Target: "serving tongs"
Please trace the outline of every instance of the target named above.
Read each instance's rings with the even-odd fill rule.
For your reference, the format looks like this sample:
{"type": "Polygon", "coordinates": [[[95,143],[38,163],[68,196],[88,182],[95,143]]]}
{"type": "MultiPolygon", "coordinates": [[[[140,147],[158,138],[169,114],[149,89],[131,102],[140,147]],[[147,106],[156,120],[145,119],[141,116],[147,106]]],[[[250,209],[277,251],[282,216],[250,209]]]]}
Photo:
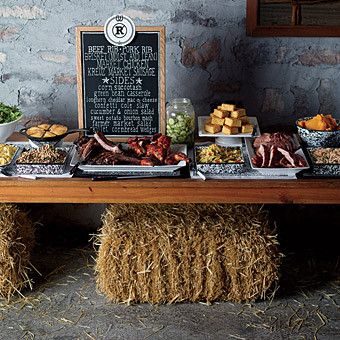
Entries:
{"type": "Polygon", "coordinates": [[[12,175],[12,173],[6,169],[8,167],[1,167],[0,169],[0,173],[5,176],[7,177],[11,177],[12,175]]]}

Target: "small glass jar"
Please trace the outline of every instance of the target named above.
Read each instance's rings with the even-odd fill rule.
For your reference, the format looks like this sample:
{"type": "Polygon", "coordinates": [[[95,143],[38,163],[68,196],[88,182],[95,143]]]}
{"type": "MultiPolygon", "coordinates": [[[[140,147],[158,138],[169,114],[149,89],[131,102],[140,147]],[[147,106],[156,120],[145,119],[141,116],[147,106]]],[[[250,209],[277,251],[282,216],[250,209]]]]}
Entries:
{"type": "Polygon", "coordinates": [[[172,143],[177,144],[186,144],[191,148],[194,144],[195,122],[195,115],[194,108],[190,100],[186,98],[177,98],[170,101],[167,105],[166,111],[167,115],[167,122],[166,126],[167,130],[166,132],[168,136],[172,138],[172,143]]]}

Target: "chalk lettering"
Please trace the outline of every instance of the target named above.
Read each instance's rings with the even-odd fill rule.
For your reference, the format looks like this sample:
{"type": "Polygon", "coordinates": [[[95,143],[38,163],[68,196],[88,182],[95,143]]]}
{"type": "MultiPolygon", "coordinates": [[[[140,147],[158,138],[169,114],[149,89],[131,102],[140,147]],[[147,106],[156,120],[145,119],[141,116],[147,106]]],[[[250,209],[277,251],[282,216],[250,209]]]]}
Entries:
{"type": "Polygon", "coordinates": [[[126,46],[114,46],[108,43],[103,33],[91,32],[83,32],[82,38],[83,50],[82,56],[83,74],[83,88],[85,120],[86,127],[92,126],[114,136],[150,135],[159,131],[159,36],[158,32],[151,34],[138,32],[134,41],[126,46]]]}

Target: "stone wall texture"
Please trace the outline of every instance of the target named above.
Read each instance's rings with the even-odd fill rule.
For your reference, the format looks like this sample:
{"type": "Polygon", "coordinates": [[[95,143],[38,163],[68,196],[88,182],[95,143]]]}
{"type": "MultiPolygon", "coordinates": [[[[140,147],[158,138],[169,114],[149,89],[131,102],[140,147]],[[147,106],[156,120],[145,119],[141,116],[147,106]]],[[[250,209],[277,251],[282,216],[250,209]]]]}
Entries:
{"type": "Polygon", "coordinates": [[[28,120],[46,118],[67,123],[72,127],[77,126],[77,113],[75,45],[75,27],[85,25],[102,25],[111,14],[122,13],[128,15],[139,25],[165,25],[167,30],[167,100],[176,97],[188,97],[192,99],[198,115],[207,115],[212,104],[222,101],[236,101],[248,108],[249,114],[258,116],[263,129],[291,126],[297,117],[319,113],[332,113],[340,119],[340,38],[250,38],[245,35],[246,0],[240,0],[166,0],[1,0],[0,5],[0,101],[21,106],[28,120]]]}

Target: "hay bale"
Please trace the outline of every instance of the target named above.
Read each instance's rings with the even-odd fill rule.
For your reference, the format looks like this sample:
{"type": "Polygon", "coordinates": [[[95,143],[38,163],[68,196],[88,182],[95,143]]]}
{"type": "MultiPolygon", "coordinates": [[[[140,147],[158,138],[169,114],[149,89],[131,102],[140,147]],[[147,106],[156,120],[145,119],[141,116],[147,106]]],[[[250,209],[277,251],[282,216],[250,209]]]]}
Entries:
{"type": "Polygon", "coordinates": [[[30,259],[30,255],[35,242],[33,224],[25,212],[19,210],[18,205],[8,204],[0,204],[0,297],[4,298],[8,300],[17,292],[20,292],[24,287],[32,285],[28,276],[30,259]]]}
{"type": "Polygon", "coordinates": [[[278,280],[280,257],[276,236],[270,226],[267,215],[258,205],[239,205],[197,204],[175,205],[161,204],[151,205],[126,204],[128,205],[109,205],[103,217],[103,225],[95,243],[100,246],[96,262],[97,286],[111,301],[128,303],[133,302],[168,303],[184,301],[203,301],[210,302],[218,300],[241,301],[248,301],[266,297],[278,280]]]}

